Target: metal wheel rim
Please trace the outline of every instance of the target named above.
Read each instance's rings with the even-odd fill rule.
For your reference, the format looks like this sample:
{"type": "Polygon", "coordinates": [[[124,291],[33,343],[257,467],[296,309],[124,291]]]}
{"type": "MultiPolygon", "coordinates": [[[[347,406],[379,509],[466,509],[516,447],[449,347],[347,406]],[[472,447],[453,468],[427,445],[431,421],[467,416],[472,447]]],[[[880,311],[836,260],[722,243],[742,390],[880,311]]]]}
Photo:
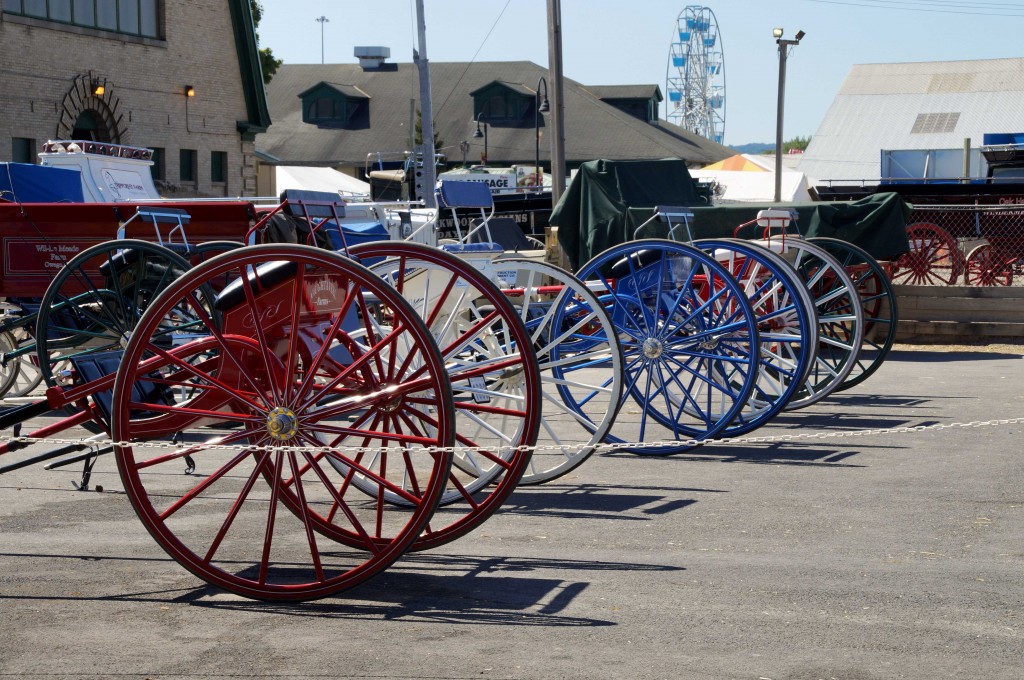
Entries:
{"type": "Polygon", "coordinates": [[[454,441],[451,394],[438,350],[419,318],[403,300],[365,268],[339,255],[302,246],[254,246],[217,256],[172,284],[148,309],[127,347],[114,387],[113,437],[121,443],[142,436],[164,439],[177,426],[209,443],[243,443],[250,447],[219,463],[210,449],[192,443],[172,454],[150,454],[142,444],[115,446],[115,456],[127,494],[147,529],[167,552],[201,579],[248,597],[273,600],[297,600],[323,597],[359,583],[388,566],[414,541],[435,510],[452,457],[443,450],[454,441]],[[233,269],[238,275],[264,262],[295,263],[289,297],[276,300],[243,285],[244,300],[219,319],[206,318],[208,335],[161,354],[140,369],[137,361],[149,355],[165,314],[183,303],[203,308],[196,292],[209,290],[203,282],[233,269]],[[399,509],[356,492],[357,499],[322,458],[342,457],[348,466],[384,480],[401,479],[403,458],[408,472],[414,456],[420,466],[417,503],[412,510],[399,509]],[[137,374],[154,383],[162,361],[204,396],[205,401],[164,409],[164,415],[186,421],[153,428],[138,413],[154,405],[133,403],[137,374]],[[367,354],[340,359],[332,354],[345,310],[356,310],[366,334],[367,354]],[[178,462],[184,450],[199,458],[208,454],[214,471],[197,483],[155,473],[178,462]],[[411,450],[371,469],[363,465],[364,454],[346,447],[350,444],[373,447],[379,442],[398,442],[411,450]],[[386,301],[393,312],[394,328],[378,328],[365,313],[367,294],[386,301]],[[209,352],[211,341],[221,350],[208,372],[183,367],[189,352],[209,352]],[[243,517],[264,517],[267,528],[229,536],[243,517]],[[287,540],[309,552],[278,561],[272,549],[287,540]],[[331,432],[329,445],[313,453],[284,450],[290,445],[319,446],[316,431],[331,432]],[[345,533],[350,552],[331,542],[330,552],[320,549],[316,536],[327,533],[334,539],[345,533]],[[297,337],[303,333],[309,342],[322,338],[302,367],[297,337]],[[171,495],[149,494],[147,484],[179,484],[171,495]],[[281,410],[295,406],[294,433],[283,428],[281,410]],[[388,428],[405,420],[389,408],[400,396],[401,414],[422,424],[388,428]],[[220,498],[213,490],[219,483],[234,483],[237,494],[220,498]],[[253,463],[244,482],[232,479],[232,472],[244,462],[253,463]],[[233,420],[243,425],[223,433],[208,423],[233,420]],[[309,314],[330,325],[326,331],[302,323],[309,314]],[[360,383],[361,373],[379,370],[380,383],[360,383]],[[227,511],[207,521],[202,502],[227,511]],[[265,485],[267,497],[249,502],[249,492],[265,485]],[[289,521],[298,529],[291,533],[279,528],[289,521]],[[228,376],[233,372],[240,383],[233,387],[228,376]],[[295,306],[281,305],[283,299],[295,300],[295,306]],[[322,311],[321,298],[332,297],[322,311]]]}
{"type": "Polygon", "coordinates": [[[865,328],[861,351],[857,354],[856,364],[835,391],[842,391],[860,384],[869,378],[885,361],[895,341],[899,319],[897,298],[884,268],[867,252],[854,244],[837,239],[822,237],[807,239],[825,248],[835,255],[842,265],[846,267],[860,296],[865,318],[865,328]],[[878,327],[884,328],[884,332],[875,332],[878,327]]]}
{"type": "Polygon", "coordinates": [[[621,444],[627,443],[617,432],[630,410],[639,416],[638,446],[622,446],[623,450],[646,455],[667,455],[687,450],[695,446],[684,442],[715,437],[729,425],[746,403],[756,383],[757,363],[753,353],[758,345],[757,323],[753,312],[737,281],[717,262],[701,250],[676,242],[658,238],[630,242],[608,249],[584,265],[577,274],[582,281],[600,287],[599,297],[608,311],[621,342],[625,369],[623,407],[606,442],[621,444]],[[745,367],[742,383],[716,384],[716,362],[745,367]],[[608,267],[624,259],[627,276],[613,283],[608,267]],[[708,300],[700,300],[700,276],[718,286],[708,300]],[[653,262],[637,270],[630,257],[645,252],[652,253],[653,262]],[[700,416],[694,417],[675,404],[689,403],[700,416]],[[665,295],[670,288],[678,289],[671,295],[665,295]],[[636,404],[627,409],[630,399],[636,404]]]}
{"type": "Polygon", "coordinates": [[[711,253],[737,278],[747,295],[758,321],[760,342],[758,379],[751,397],[746,406],[723,434],[727,436],[736,436],[753,431],[781,412],[801,388],[815,359],[818,331],[816,310],[796,272],[786,261],[771,251],[753,243],[732,239],[700,239],[692,244],[711,253]]]}
{"type": "Polygon", "coordinates": [[[812,369],[801,391],[787,405],[786,410],[794,410],[807,407],[825,398],[839,387],[853,369],[863,341],[864,322],[862,305],[853,282],[842,265],[823,248],[797,236],[784,239],[773,239],[768,246],[789,260],[809,288],[815,303],[819,321],[819,343],[812,369]]]}

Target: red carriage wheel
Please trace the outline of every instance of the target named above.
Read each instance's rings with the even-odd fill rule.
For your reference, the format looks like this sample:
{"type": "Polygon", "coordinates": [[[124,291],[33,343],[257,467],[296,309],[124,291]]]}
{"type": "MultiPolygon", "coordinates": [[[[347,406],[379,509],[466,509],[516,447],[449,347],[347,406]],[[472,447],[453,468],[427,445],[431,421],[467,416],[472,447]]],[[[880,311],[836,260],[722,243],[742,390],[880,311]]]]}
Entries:
{"type": "Polygon", "coordinates": [[[954,238],[943,228],[931,223],[920,222],[907,226],[907,235],[911,250],[898,257],[892,264],[892,283],[910,285],[954,285],[960,278],[964,269],[964,258],[954,238]]]}
{"type": "Polygon", "coordinates": [[[974,286],[1008,286],[1012,284],[1014,275],[1013,264],[1016,258],[1002,248],[986,243],[974,247],[967,256],[966,272],[965,277],[967,285],[974,286]]]}
{"type": "Polygon", "coordinates": [[[272,600],[297,600],[324,597],[361,582],[395,561],[420,534],[436,508],[450,470],[455,432],[451,391],[443,360],[427,328],[402,296],[365,268],[335,253],[295,244],[245,247],[213,258],[178,279],[148,308],[127,345],[114,387],[112,425],[116,460],[127,495],[146,528],[172,557],[203,580],[248,597],[272,600]],[[194,458],[200,476],[181,475],[183,457],[194,458]],[[221,281],[233,282],[210,300],[210,289],[221,281]],[[382,305],[389,310],[386,321],[373,314],[382,305]],[[388,494],[402,498],[401,505],[385,501],[388,494]],[[323,545],[326,532],[340,540],[323,545]],[[358,475],[362,490],[351,482],[358,475]]]}

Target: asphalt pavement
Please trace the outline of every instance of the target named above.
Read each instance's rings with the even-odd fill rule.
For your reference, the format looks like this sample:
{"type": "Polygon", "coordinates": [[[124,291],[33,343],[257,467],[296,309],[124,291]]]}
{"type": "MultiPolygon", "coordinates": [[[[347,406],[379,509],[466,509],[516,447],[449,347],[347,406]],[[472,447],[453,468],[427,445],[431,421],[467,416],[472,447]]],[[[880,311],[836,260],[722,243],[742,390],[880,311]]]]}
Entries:
{"type": "MultiPolygon", "coordinates": [[[[86,492],[73,488],[81,469],[29,467],[0,476],[0,678],[645,678],[856,679],[909,678],[1015,679],[1024,677],[1024,512],[1024,357],[1016,350],[899,348],[870,380],[801,411],[787,413],[743,440],[666,458],[599,453],[568,476],[546,485],[517,490],[505,507],[472,534],[433,551],[405,556],[383,574],[332,599],[285,605],[249,601],[205,585],[167,556],[150,537],[125,498],[112,459],[100,459],[86,492]]],[[[627,438],[638,411],[627,406],[616,428],[627,438]]]]}

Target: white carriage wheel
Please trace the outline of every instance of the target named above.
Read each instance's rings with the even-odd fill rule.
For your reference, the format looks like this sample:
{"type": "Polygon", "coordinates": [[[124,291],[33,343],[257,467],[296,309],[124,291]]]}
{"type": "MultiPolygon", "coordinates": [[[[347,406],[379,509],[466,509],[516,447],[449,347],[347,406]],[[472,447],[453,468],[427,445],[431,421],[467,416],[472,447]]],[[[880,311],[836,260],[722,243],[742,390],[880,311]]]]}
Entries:
{"type": "Polygon", "coordinates": [[[597,297],[576,277],[562,269],[546,263],[521,257],[508,257],[495,261],[506,292],[530,333],[539,363],[543,401],[540,435],[529,466],[519,484],[526,485],[548,482],[569,473],[585,461],[611,429],[621,401],[623,377],[621,348],[610,318],[597,297]]]}
{"type": "Polygon", "coordinates": [[[796,410],[816,403],[838,389],[856,365],[863,341],[864,325],[863,307],[855,284],[842,264],[823,248],[798,237],[775,237],[758,243],[781,255],[797,272],[810,292],[818,314],[819,337],[818,350],[802,389],[789,403],[785,410],[796,410]]]}

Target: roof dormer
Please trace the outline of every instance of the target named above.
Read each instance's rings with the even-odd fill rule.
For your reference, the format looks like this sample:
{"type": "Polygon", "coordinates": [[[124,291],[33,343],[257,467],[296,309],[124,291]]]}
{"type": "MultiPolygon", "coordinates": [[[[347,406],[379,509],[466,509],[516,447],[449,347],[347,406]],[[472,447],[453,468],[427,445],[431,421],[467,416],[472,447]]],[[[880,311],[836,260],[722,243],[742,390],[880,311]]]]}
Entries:
{"type": "Polygon", "coordinates": [[[362,129],[369,126],[369,105],[370,97],[356,86],[322,82],[297,95],[302,101],[302,121],[321,128],[344,129],[362,129]]]}
{"type": "Polygon", "coordinates": [[[649,123],[657,123],[659,106],[663,99],[658,85],[614,85],[612,86],[587,86],[589,91],[604,102],[636,118],[649,123]]]}
{"type": "Polygon", "coordinates": [[[489,125],[515,127],[534,124],[534,108],[536,104],[536,92],[524,85],[502,81],[494,81],[469,93],[473,98],[473,114],[475,119],[482,115],[489,125]]]}

